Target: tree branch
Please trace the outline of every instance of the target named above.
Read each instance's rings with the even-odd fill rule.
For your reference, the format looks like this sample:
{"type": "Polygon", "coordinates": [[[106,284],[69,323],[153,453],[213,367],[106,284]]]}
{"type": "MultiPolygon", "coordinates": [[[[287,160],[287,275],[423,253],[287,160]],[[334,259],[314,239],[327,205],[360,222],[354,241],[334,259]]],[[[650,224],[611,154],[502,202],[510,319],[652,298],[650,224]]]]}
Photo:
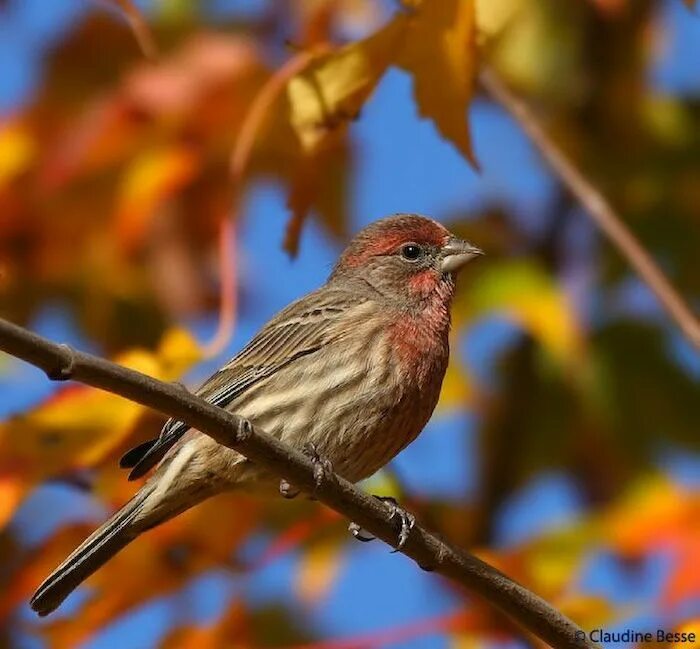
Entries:
{"type": "MultiPolygon", "coordinates": [[[[104,359],[54,343],[0,318],[0,349],[40,368],[53,380],[75,380],[119,395],[187,423],[222,444],[238,451],[344,515],[390,545],[395,543],[397,530],[387,506],[337,475],[332,475],[316,489],[313,462],[309,457],[255,428],[246,420],[213,405],[177,385],[162,382],[104,359]]],[[[453,548],[417,524],[412,530],[402,552],[422,567],[432,570],[468,588],[499,609],[523,627],[554,647],[565,649],[579,649],[596,647],[577,626],[542,599],[477,557],[453,548]]]]}
{"type": "Polygon", "coordinates": [[[693,346],[700,349],[700,322],[649,254],[604,197],[591,183],[549,136],[525,102],[514,94],[491,68],[483,67],[480,78],[481,85],[492,98],[506,109],[517,121],[557,176],[586,209],[589,215],[601,230],[618,249],[641,278],[650,288],[668,314],[675,322],[693,346]]]}

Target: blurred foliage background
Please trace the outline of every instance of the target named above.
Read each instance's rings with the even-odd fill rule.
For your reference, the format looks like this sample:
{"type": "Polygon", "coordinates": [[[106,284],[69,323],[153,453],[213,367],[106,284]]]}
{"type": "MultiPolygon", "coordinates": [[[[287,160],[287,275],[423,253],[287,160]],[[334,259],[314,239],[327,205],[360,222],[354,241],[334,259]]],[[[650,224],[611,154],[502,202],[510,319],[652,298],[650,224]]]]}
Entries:
{"type": "MultiPolygon", "coordinates": [[[[410,0],[290,0],[252,1],[5,0],[0,3],[0,298],[2,316],[162,378],[195,385],[242,344],[278,308],[324,281],[331,263],[352,231],[389,212],[416,211],[435,217],[488,252],[488,258],[464,273],[454,311],[453,354],[440,408],[425,433],[366,488],[396,496],[426,524],[454,543],[472,549],[554,604],[585,628],[700,630],[700,360],[644,286],[529,146],[517,124],[475,90],[475,71],[486,61],[531,104],[557,142],[604,193],[692,306],[700,305],[700,22],[691,2],[673,0],[410,0]]],[[[124,449],[157,433],[162,420],[141,407],[81,386],[49,387],[41,374],[4,356],[0,358],[0,647],[474,647],[537,646],[498,614],[380,545],[352,542],[340,517],[313,502],[220,497],[145,535],[94,576],[55,616],[38,622],[26,604],[35,586],[107,513],[127,500],[134,489],[115,465],[124,449]]]]}

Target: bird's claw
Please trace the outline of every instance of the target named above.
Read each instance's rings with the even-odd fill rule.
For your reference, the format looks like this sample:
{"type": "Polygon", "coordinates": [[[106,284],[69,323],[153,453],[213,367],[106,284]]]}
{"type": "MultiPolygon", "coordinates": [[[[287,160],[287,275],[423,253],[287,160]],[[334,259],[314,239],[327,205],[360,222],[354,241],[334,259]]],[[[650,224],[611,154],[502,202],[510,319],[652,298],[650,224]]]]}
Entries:
{"type": "Polygon", "coordinates": [[[391,552],[397,552],[403,549],[408,539],[410,533],[416,523],[416,519],[414,515],[402,508],[394,498],[389,496],[386,497],[374,496],[387,505],[391,513],[390,518],[394,519],[398,518],[400,525],[397,545],[391,552]]]}
{"type": "Polygon", "coordinates": [[[189,395],[190,391],[189,389],[183,382],[179,381],[172,381],[171,384],[175,387],[183,392],[188,393],[189,395]]]}
{"type": "MultiPolygon", "coordinates": [[[[313,469],[315,489],[320,488],[323,482],[333,475],[333,470],[332,463],[328,460],[320,455],[315,445],[311,442],[304,445],[304,451],[310,458],[313,464],[313,469]]],[[[301,492],[284,478],[279,482],[279,492],[284,498],[289,499],[294,498],[301,492]]]]}
{"type": "MultiPolygon", "coordinates": [[[[404,548],[410,533],[416,524],[416,520],[414,515],[400,507],[397,502],[393,497],[375,496],[374,497],[386,504],[390,511],[390,519],[394,519],[398,518],[400,525],[396,547],[391,552],[397,552],[404,548]]],[[[348,529],[355,539],[364,542],[372,541],[376,538],[356,523],[351,522],[348,529]]]]}
{"type": "Polygon", "coordinates": [[[295,488],[285,479],[281,479],[279,485],[279,492],[283,498],[292,499],[296,497],[300,492],[299,490],[295,488]]]}
{"type": "Polygon", "coordinates": [[[316,489],[320,488],[323,482],[329,478],[333,473],[332,463],[326,458],[322,457],[319,453],[315,444],[309,441],[305,446],[305,452],[311,459],[313,463],[314,479],[316,489]]]}
{"type": "Polygon", "coordinates": [[[363,542],[369,542],[375,540],[375,537],[355,522],[351,522],[348,527],[349,531],[356,540],[363,542]]]}

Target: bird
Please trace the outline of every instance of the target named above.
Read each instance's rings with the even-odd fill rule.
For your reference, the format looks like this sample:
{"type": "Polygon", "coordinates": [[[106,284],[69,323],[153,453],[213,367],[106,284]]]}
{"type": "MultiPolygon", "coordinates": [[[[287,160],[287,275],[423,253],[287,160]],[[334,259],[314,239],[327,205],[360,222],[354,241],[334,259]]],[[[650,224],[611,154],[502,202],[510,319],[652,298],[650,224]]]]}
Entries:
{"type": "MultiPolygon", "coordinates": [[[[479,248],[455,236],[435,220],[416,214],[401,213],[380,219],[363,228],[343,250],[325,285],[290,304],[265,324],[244,348],[200,386],[196,394],[211,403],[242,416],[257,428],[311,455],[321,470],[332,470],[354,484],[374,474],[416,438],[430,418],[438,400],[449,357],[450,314],[457,274],[469,261],[483,254],[479,248]]],[[[284,495],[294,495],[294,489],[242,455],[180,421],[168,420],[157,438],[134,447],[123,456],[119,465],[130,470],[131,481],[154,471],[135,495],[77,548],[40,585],[29,603],[41,617],[53,612],[73,590],[139,535],[221,492],[239,489],[265,493],[281,490],[284,495]]]]}

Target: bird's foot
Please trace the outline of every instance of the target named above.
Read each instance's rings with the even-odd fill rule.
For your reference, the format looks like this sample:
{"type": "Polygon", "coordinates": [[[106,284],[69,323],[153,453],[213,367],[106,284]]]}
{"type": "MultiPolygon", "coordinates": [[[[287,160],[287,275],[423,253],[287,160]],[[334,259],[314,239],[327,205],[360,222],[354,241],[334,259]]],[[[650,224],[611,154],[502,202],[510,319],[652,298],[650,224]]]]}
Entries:
{"type": "Polygon", "coordinates": [[[188,393],[189,395],[190,391],[189,389],[183,382],[179,381],[172,381],[171,384],[175,387],[183,392],[188,393]]]}
{"type": "MultiPolygon", "coordinates": [[[[304,445],[304,453],[309,456],[313,464],[314,482],[315,485],[314,490],[320,488],[324,481],[330,478],[333,474],[332,462],[320,455],[315,444],[310,442],[304,445]]],[[[284,498],[291,499],[296,497],[301,492],[285,479],[281,479],[279,485],[279,492],[284,498]]],[[[313,493],[311,497],[313,500],[313,493]]]]}
{"type": "Polygon", "coordinates": [[[363,542],[368,542],[372,541],[377,538],[363,528],[358,524],[354,522],[351,522],[348,527],[348,529],[352,536],[357,540],[363,542]]]}
{"type": "Polygon", "coordinates": [[[304,447],[305,452],[311,459],[313,463],[315,488],[320,488],[323,482],[333,475],[333,467],[331,462],[326,458],[322,457],[319,453],[315,444],[309,441],[304,447]]]}
{"type": "Polygon", "coordinates": [[[398,519],[400,524],[398,537],[396,546],[392,552],[399,552],[405,545],[411,531],[414,527],[416,523],[416,519],[414,515],[399,506],[398,502],[392,497],[386,497],[374,496],[387,505],[391,512],[390,519],[398,519]]]}
{"type": "MultiPolygon", "coordinates": [[[[398,519],[400,524],[396,547],[391,552],[397,552],[404,548],[410,533],[416,524],[416,520],[414,515],[400,507],[397,501],[392,497],[375,495],[374,497],[386,504],[390,511],[390,520],[398,519]]],[[[364,542],[372,541],[376,538],[356,523],[352,522],[348,529],[355,539],[364,542]]]]}
{"type": "Polygon", "coordinates": [[[279,485],[279,492],[284,498],[288,499],[292,499],[296,497],[301,492],[294,487],[285,479],[281,479],[279,485]]]}

